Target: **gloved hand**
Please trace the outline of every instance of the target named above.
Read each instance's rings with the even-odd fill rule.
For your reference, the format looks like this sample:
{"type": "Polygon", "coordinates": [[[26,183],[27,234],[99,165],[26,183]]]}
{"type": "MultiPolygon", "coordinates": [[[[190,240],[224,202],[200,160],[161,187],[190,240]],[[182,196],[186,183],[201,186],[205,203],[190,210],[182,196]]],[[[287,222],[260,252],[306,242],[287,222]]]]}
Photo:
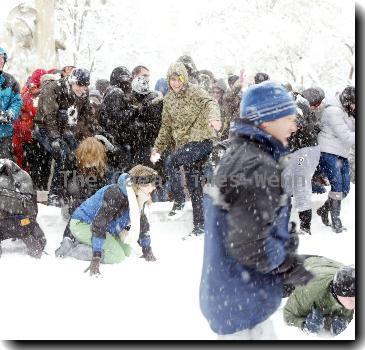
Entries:
{"type": "Polygon", "coordinates": [[[157,260],[152,251],[151,247],[142,247],[143,256],[142,254],[141,258],[143,258],[147,261],[155,261],[157,260]]]}
{"type": "Polygon", "coordinates": [[[58,158],[65,155],[69,153],[68,151],[68,147],[64,140],[63,140],[60,138],[55,138],[51,143],[51,147],[52,155],[54,158],[58,158]]]}
{"type": "Polygon", "coordinates": [[[151,153],[150,160],[154,165],[161,157],[161,155],[158,150],[159,149],[153,148],[151,153]]]}
{"type": "Polygon", "coordinates": [[[12,119],[12,112],[10,111],[0,111],[0,124],[7,124],[11,123],[12,119]]]}
{"type": "Polygon", "coordinates": [[[317,333],[323,329],[324,327],[324,317],[321,311],[317,309],[315,309],[310,313],[308,314],[304,323],[303,328],[305,330],[311,333],[317,333]]]}
{"type": "Polygon", "coordinates": [[[108,151],[113,152],[115,149],[115,147],[105,136],[101,135],[95,135],[94,137],[103,143],[105,147],[108,151]]]}
{"type": "Polygon", "coordinates": [[[58,119],[62,122],[67,122],[68,120],[68,111],[65,109],[59,109],[57,115],[58,119]]]}
{"type": "Polygon", "coordinates": [[[271,273],[275,275],[281,275],[283,280],[284,285],[285,284],[300,285],[304,285],[308,283],[314,276],[312,273],[305,269],[303,263],[304,259],[294,254],[289,254],[282,264],[272,271],[271,273]]]}
{"type": "Polygon", "coordinates": [[[159,102],[163,101],[164,96],[163,95],[160,91],[155,91],[157,95],[152,99],[151,104],[155,105],[156,104],[161,103],[159,102]]]}
{"type": "Polygon", "coordinates": [[[334,317],[331,323],[330,330],[331,334],[333,335],[337,335],[344,331],[347,327],[348,325],[348,321],[345,319],[339,316],[334,316],[334,317]]]}
{"type": "Polygon", "coordinates": [[[96,275],[100,275],[101,274],[99,269],[100,265],[100,262],[101,258],[97,256],[93,256],[91,261],[90,266],[83,272],[85,273],[88,271],[90,271],[90,276],[96,275]]]}
{"type": "Polygon", "coordinates": [[[288,233],[289,231],[289,238],[287,242],[287,250],[290,255],[290,253],[294,253],[296,252],[299,245],[299,238],[298,234],[296,230],[296,223],[294,222],[289,222],[288,233]]]}

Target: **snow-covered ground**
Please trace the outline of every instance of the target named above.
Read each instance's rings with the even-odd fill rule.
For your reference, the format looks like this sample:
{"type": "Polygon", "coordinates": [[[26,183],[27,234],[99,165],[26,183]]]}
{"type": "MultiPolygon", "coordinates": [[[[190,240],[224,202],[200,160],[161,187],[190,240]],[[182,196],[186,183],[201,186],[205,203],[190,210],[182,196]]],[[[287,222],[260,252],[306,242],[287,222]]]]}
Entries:
{"type": "MultiPolygon", "coordinates": [[[[1,303],[0,308],[0,339],[65,339],[182,340],[213,340],[217,338],[200,312],[198,298],[203,249],[203,238],[184,242],[182,238],[192,228],[191,205],[178,221],[167,221],[166,217],[172,203],[154,203],[153,207],[152,224],[152,246],[158,261],[154,263],[148,263],[137,257],[132,257],[119,264],[101,266],[102,278],[93,278],[82,272],[88,267],[88,262],[77,261],[71,258],[61,259],[55,258],[54,251],[58,246],[66,223],[61,217],[59,208],[40,205],[39,220],[48,240],[46,250],[49,255],[45,255],[39,260],[27,256],[22,242],[7,241],[3,243],[3,254],[0,260],[1,303]]],[[[324,255],[347,264],[353,264],[355,260],[355,188],[353,184],[349,195],[343,202],[342,220],[348,230],[340,234],[333,233],[331,229],[322,225],[318,216],[314,215],[312,236],[302,236],[299,252],[324,255]]],[[[305,334],[297,328],[287,326],[282,319],[282,310],[286,300],[284,299],[281,306],[272,316],[277,336],[281,340],[307,340],[344,339],[351,340],[355,338],[355,321],[353,320],[344,332],[335,338],[305,334]]],[[[313,208],[320,207],[327,195],[313,195],[313,208]]],[[[297,219],[295,213],[292,218],[297,219]]]]}

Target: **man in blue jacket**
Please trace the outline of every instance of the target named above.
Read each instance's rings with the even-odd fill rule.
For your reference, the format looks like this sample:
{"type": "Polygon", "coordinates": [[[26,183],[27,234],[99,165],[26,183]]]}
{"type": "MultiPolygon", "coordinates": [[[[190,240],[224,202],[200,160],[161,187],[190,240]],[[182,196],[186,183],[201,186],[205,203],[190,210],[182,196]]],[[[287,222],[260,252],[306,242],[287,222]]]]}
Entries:
{"type": "Polygon", "coordinates": [[[14,121],[19,117],[22,105],[22,97],[21,99],[19,84],[13,76],[2,71],[8,57],[6,51],[0,47],[0,158],[5,158],[12,159],[12,147],[13,125],[14,121]]]}
{"type": "Polygon", "coordinates": [[[268,319],[278,308],[282,298],[283,284],[301,285],[307,283],[313,275],[303,268],[303,262],[296,254],[298,242],[294,223],[289,230],[290,207],[289,198],[282,190],[281,175],[287,149],[288,138],[296,129],[296,106],[293,99],[279,83],[264,82],[250,87],[242,97],[240,118],[236,120],[232,131],[232,144],[223,157],[217,167],[213,179],[213,186],[207,188],[205,200],[205,241],[203,266],[200,290],[200,306],[213,331],[228,339],[275,339],[272,325],[268,319]]]}

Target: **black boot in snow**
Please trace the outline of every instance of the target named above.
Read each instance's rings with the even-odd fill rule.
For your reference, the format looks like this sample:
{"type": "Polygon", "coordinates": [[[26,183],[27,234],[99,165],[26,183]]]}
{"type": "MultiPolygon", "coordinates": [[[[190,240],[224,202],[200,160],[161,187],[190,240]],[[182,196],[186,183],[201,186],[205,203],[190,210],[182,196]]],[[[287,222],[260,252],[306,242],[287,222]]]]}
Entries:
{"type": "Polygon", "coordinates": [[[332,199],[331,197],[330,202],[330,210],[332,225],[332,230],[336,233],[341,233],[344,229],[344,228],[340,219],[341,204],[341,200],[332,199]]]}
{"type": "Polygon", "coordinates": [[[326,226],[331,226],[328,217],[330,208],[329,207],[329,199],[327,199],[325,203],[317,210],[317,214],[320,216],[321,216],[322,223],[326,226]]]}
{"type": "Polygon", "coordinates": [[[308,210],[299,212],[300,226],[300,230],[302,234],[310,234],[311,236],[311,228],[312,210],[310,209],[308,210]]]}

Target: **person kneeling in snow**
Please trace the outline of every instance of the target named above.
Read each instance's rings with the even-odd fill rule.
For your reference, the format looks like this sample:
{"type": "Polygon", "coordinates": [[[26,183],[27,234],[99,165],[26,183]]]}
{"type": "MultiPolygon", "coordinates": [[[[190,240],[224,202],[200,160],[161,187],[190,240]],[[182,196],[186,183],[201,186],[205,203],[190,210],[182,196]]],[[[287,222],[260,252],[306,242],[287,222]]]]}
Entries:
{"type": "MultiPolygon", "coordinates": [[[[40,258],[46,244],[46,239],[44,233],[36,221],[38,211],[37,207],[36,194],[33,188],[33,183],[30,175],[9,159],[0,159],[0,243],[5,240],[10,239],[17,239],[22,240],[25,244],[29,255],[33,257],[40,258]]],[[[0,257],[2,251],[0,245],[0,257]]]]}
{"type": "Polygon", "coordinates": [[[305,260],[304,266],[312,272],[315,276],[305,287],[297,287],[288,299],[284,309],[284,319],[288,325],[298,327],[308,332],[317,333],[324,329],[330,331],[332,335],[337,335],[346,329],[353,317],[355,305],[355,268],[350,266],[344,266],[339,262],[322,257],[311,257],[305,260]]]}
{"type": "Polygon", "coordinates": [[[138,251],[137,241],[142,248],[143,257],[148,261],[156,261],[152,251],[146,210],[150,200],[150,194],[154,190],[157,177],[157,172],[147,166],[137,165],[128,172],[119,176],[117,184],[108,185],[103,187],[79,206],[72,215],[70,223],[67,228],[61,245],[56,251],[56,256],[71,256],[81,260],[91,260],[91,264],[86,271],[90,271],[90,275],[100,274],[99,268],[100,262],[107,263],[118,263],[131,254],[132,249],[138,251]]]}

